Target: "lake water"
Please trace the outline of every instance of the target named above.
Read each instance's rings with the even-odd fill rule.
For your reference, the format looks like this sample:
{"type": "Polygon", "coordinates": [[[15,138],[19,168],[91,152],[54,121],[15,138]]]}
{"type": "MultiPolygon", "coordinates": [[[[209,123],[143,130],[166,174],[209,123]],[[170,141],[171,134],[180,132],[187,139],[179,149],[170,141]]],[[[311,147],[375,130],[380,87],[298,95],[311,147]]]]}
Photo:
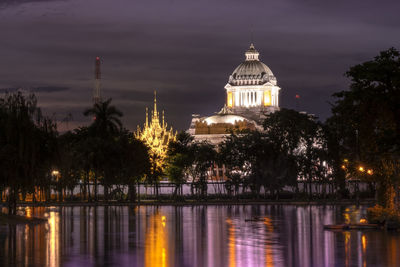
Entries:
{"type": "Polygon", "coordinates": [[[236,205],[200,206],[149,206],[133,207],[121,206],[99,207],[50,207],[22,208],[20,212],[33,216],[48,218],[48,223],[34,226],[22,225],[14,226],[0,225],[0,266],[171,266],[229,266],[233,267],[270,266],[400,266],[400,234],[396,232],[374,231],[356,231],[334,232],[322,230],[324,224],[356,222],[365,215],[366,207],[346,206],[249,205],[236,205]],[[258,219],[250,221],[254,216],[258,219]]]}

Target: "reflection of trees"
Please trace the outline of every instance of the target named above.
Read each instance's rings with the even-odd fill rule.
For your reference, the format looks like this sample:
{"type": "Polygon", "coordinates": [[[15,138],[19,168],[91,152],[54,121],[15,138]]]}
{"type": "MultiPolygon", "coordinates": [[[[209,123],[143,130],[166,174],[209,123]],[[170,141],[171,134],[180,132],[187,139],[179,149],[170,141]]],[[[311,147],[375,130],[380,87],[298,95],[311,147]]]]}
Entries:
{"type": "Polygon", "coordinates": [[[80,229],[79,233],[80,239],[79,237],[80,244],[79,249],[80,247],[80,253],[82,254],[86,254],[87,252],[87,248],[85,244],[87,244],[87,222],[88,224],[87,217],[87,207],[81,207],[80,210],[79,223],[80,229]]]}
{"type": "MultiPolygon", "coordinates": [[[[49,216],[49,224],[29,225],[10,225],[5,229],[4,227],[0,232],[0,266],[25,266],[34,264],[38,266],[49,266],[52,262],[56,264],[59,263],[60,247],[59,241],[60,237],[58,215],[50,211],[49,216]]],[[[43,216],[45,208],[41,207],[31,208],[30,207],[25,209],[25,213],[30,214],[33,216],[43,216]]]]}
{"type": "Polygon", "coordinates": [[[183,230],[184,230],[183,218],[184,214],[182,211],[182,207],[178,207],[176,206],[172,209],[174,209],[174,224],[175,228],[174,233],[175,238],[174,242],[175,248],[175,256],[176,254],[175,261],[178,262],[183,262],[184,260],[184,256],[183,258],[184,252],[184,242],[185,238],[183,230]]]}
{"type": "Polygon", "coordinates": [[[354,207],[316,206],[288,206],[272,205],[260,206],[239,205],[233,206],[156,207],[152,206],[139,207],[100,207],[26,208],[24,213],[43,218],[45,213],[49,220],[48,224],[34,225],[1,226],[0,235],[0,266],[51,265],[62,265],[74,258],[85,261],[89,265],[100,266],[108,264],[118,265],[157,266],[236,266],[361,266],[370,265],[400,266],[400,237],[397,233],[373,231],[369,232],[352,231],[336,233],[322,230],[322,225],[342,221],[347,217],[352,223],[360,218],[360,210],[354,207]],[[256,220],[244,221],[256,217],[256,220]]]}

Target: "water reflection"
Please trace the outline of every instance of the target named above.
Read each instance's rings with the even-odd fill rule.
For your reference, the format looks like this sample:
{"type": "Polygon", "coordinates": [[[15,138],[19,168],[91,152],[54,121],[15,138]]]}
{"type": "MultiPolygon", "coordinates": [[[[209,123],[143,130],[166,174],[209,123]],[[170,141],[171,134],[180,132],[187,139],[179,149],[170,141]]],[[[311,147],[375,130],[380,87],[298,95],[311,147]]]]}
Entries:
{"type": "Polygon", "coordinates": [[[20,209],[20,213],[32,216],[48,218],[48,223],[34,226],[21,225],[15,226],[0,225],[0,266],[102,266],[106,265],[125,266],[271,266],[367,266],[375,265],[400,266],[400,234],[396,232],[366,231],[329,232],[323,230],[323,225],[338,222],[357,222],[365,213],[365,207],[313,206],[267,205],[263,206],[238,205],[236,206],[187,206],[183,207],[161,206],[123,207],[119,206],[101,207],[69,207],[57,208],[29,207],[20,209]]]}
{"type": "Polygon", "coordinates": [[[227,225],[228,225],[229,237],[228,236],[229,240],[229,266],[231,267],[235,267],[236,265],[236,254],[235,232],[235,227],[234,227],[231,219],[229,217],[226,221],[227,225]]]}
{"type": "Polygon", "coordinates": [[[59,266],[59,261],[60,257],[59,252],[60,247],[59,244],[61,237],[59,230],[60,222],[59,224],[59,219],[60,213],[58,212],[52,211],[49,213],[48,226],[47,230],[48,234],[47,235],[49,240],[47,243],[48,258],[46,262],[47,265],[54,266],[59,266]]]}
{"type": "Polygon", "coordinates": [[[166,216],[160,214],[157,210],[155,214],[148,217],[145,237],[145,267],[165,267],[169,266],[167,256],[169,252],[168,249],[168,238],[166,226],[166,216]]]}

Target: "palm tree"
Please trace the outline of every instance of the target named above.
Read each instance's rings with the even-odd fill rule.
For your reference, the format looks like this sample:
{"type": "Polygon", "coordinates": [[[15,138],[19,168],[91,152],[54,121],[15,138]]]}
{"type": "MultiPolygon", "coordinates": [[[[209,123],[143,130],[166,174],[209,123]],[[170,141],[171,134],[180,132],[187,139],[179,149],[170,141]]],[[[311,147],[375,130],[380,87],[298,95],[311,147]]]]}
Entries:
{"type": "Polygon", "coordinates": [[[93,107],[84,111],[84,116],[93,116],[94,123],[90,126],[95,130],[97,134],[103,137],[117,133],[122,129],[122,123],[119,118],[123,116],[123,113],[116,108],[115,106],[111,106],[110,104],[112,100],[110,97],[109,99],[103,102],[94,103],[93,107]]]}
{"type": "Polygon", "coordinates": [[[107,150],[108,144],[112,143],[117,135],[122,131],[122,123],[119,118],[123,116],[123,113],[114,106],[110,106],[112,99],[110,98],[103,102],[98,102],[94,104],[92,108],[88,109],[84,112],[84,116],[93,116],[94,121],[89,128],[90,139],[95,143],[93,152],[95,152],[93,156],[92,162],[94,182],[94,197],[97,201],[97,182],[99,177],[103,176],[103,185],[105,185],[104,177],[105,173],[109,173],[109,169],[104,169],[110,165],[106,165],[108,151],[107,150]]]}

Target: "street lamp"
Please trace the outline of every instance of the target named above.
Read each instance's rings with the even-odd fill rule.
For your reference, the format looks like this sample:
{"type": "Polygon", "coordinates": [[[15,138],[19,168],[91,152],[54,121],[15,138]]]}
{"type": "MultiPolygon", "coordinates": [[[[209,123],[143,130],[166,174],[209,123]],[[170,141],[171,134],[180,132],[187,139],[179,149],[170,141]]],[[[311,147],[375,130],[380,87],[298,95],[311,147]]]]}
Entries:
{"type": "MultiPolygon", "coordinates": [[[[51,173],[53,182],[58,182],[60,177],[60,172],[57,170],[52,170],[51,173]]],[[[58,200],[62,199],[61,198],[61,194],[62,194],[61,190],[57,190],[59,191],[58,196],[58,200]]],[[[50,196],[51,198],[51,195],[50,196]]]]}

